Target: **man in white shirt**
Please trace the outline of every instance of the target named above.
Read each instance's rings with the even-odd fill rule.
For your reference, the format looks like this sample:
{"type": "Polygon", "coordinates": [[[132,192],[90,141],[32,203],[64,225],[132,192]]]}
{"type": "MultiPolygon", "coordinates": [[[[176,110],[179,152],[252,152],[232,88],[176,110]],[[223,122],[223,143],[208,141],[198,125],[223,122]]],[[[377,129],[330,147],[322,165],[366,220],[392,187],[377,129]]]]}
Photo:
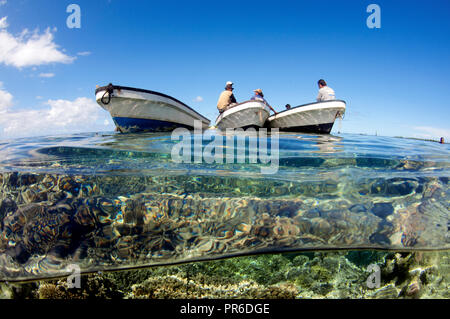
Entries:
{"type": "Polygon", "coordinates": [[[324,79],[320,79],[318,82],[319,89],[319,93],[317,98],[317,102],[332,100],[335,100],[335,93],[333,89],[327,86],[327,84],[324,79]]]}

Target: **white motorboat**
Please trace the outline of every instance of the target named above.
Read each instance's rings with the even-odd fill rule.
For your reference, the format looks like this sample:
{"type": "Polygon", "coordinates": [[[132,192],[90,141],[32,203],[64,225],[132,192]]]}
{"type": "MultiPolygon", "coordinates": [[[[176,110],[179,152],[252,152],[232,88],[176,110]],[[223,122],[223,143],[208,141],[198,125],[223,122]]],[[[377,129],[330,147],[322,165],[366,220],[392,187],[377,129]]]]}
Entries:
{"type": "Polygon", "coordinates": [[[255,100],[251,100],[237,104],[233,106],[219,115],[216,122],[216,127],[222,130],[229,128],[236,128],[263,127],[266,121],[270,114],[270,109],[264,102],[255,100]]]}
{"type": "Polygon", "coordinates": [[[328,101],[317,102],[298,106],[278,113],[269,117],[265,126],[272,128],[277,128],[281,131],[316,133],[330,134],[336,118],[341,117],[345,114],[346,106],[346,102],[341,100],[330,100],[328,101]]]}
{"type": "Polygon", "coordinates": [[[183,127],[189,129],[194,129],[194,121],[200,121],[203,129],[207,129],[211,121],[182,102],[168,95],[152,91],[129,87],[118,86],[110,84],[108,86],[96,88],[96,100],[99,105],[110,113],[113,120],[118,130],[123,133],[128,132],[150,131],[151,132],[166,132],[171,131],[179,127],[183,127]]]}

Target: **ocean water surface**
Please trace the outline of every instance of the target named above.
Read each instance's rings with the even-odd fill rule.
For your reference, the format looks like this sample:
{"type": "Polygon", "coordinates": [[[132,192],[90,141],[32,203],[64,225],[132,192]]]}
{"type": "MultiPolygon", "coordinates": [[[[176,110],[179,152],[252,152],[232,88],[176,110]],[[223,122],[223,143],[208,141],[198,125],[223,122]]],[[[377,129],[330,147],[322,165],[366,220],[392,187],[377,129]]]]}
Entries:
{"type": "MultiPolygon", "coordinates": [[[[0,281],[36,280],[67,275],[67,267],[75,264],[84,272],[126,269],[220,259],[235,256],[284,252],[369,249],[399,252],[445,250],[450,248],[449,223],[450,193],[448,185],[450,174],[450,145],[418,140],[345,134],[323,135],[280,133],[276,174],[263,174],[261,170],[267,164],[246,162],[220,163],[179,163],[173,160],[171,152],[177,143],[169,134],[150,134],[87,133],[70,135],[0,140],[0,281]]],[[[245,137],[231,136],[237,151],[246,151],[251,142],[237,143],[245,137]]],[[[192,136],[192,158],[197,153],[193,143],[198,137],[192,136]]],[[[203,141],[201,151],[209,142],[203,141]]]]}

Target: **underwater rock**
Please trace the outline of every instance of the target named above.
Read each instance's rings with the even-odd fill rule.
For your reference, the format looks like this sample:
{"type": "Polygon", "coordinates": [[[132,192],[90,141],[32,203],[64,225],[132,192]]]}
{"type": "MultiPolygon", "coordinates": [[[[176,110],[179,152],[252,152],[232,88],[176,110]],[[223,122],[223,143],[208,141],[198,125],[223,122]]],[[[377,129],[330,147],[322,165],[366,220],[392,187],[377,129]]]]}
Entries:
{"type": "Polygon", "coordinates": [[[356,205],[352,205],[349,209],[351,212],[356,213],[363,213],[367,211],[367,209],[364,205],[360,204],[354,204],[356,205]]]}
{"type": "Polygon", "coordinates": [[[295,266],[302,266],[308,262],[310,260],[308,256],[304,255],[297,255],[292,261],[292,265],[295,266]]]}
{"type": "Polygon", "coordinates": [[[38,288],[35,292],[35,298],[42,299],[114,299],[123,298],[123,294],[119,287],[112,281],[106,277],[96,274],[81,277],[80,288],[70,288],[68,285],[67,280],[62,279],[62,280],[47,282],[41,282],[38,288]]]}
{"type": "Polygon", "coordinates": [[[450,252],[417,252],[415,253],[404,253],[388,254],[385,259],[384,263],[380,265],[382,282],[386,285],[391,285],[395,287],[397,293],[397,297],[402,298],[445,298],[445,296],[450,296],[448,288],[450,287],[449,275],[448,271],[450,267],[449,260],[450,252]]]}
{"type": "Polygon", "coordinates": [[[20,186],[27,186],[38,183],[37,182],[39,178],[40,180],[40,176],[35,174],[24,173],[19,175],[17,181],[20,186]]]}
{"type": "Polygon", "coordinates": [[[179,299],[202,298],[209,298],[232,299],[240,298],[263,299],[291,299],[295,298],[298,292],[297,288],[291,284],[283,284],[266,287],[261,286],[254,282],[250,281],[243,281],[238,284],[218,285],[210,285],[191,280],[173,275],[169,276],[157,277],[152,277],[140,284],[132,286],[132,292],[127,295],[127,298],[150,299],[179,299]]]}
{"type": "Polygon", "coordinates": [[[6,199],[0,200],[0,229],[2,229],[4,224],[4,219],[7,215],[7,214],[15,212],[18,208],[17,204],[12,199],[7,197],[6,199]]]}
{"type": "Polygon", "coordinates": [[[411,180],[395,179],[391,179],[393,180],[389,180],[389,183],[386,190],[387,191],[387,195],[392,196],[405,196],[410,194],[414,191],[417,186],[417,182],[411,180]]]}
{"type": "Polygon", "coordinates": [[[383,219],[392,214],[393,214],[394,210],[392,203],[375,203],[372,208],[371,210],[372,214],[373,214],[383,219]]]}
{"type": "Polygon", "coordinates": [[[216,261],[192,263],[175,266],[158,267],[139,270],[132,270],[102,274],[82,275],[81,289],[68,289],[66,280],[43,282],[36,284],[26,284],[22,290],[17,283],[14,289],[5,287],[3,297],[12,298],[19,295],[23,298],[69,298],[73,299],[100,298],[260,298],[377,298],[385,299],[394,298],[449,298],[449,252],[407,254],[377,253],[367,251],[358,257],[370,259],[358,261],[359,266],[348,260],[346,252],[338,253],[334,252],[275,255],[265,255],[249,257],[242,257],[216,261]],[[377,289],[369,289],[366,284],[368,273],[365,266],[369,263],[377,263],[382,271],[382,286],[377,289]]]}
{"type": "Polygon", "coordinates": [[[306,298],[358,298],[363,296],[361,288],[365,285],[366,275],[365,270],[356,266],[348,261],[342,253],[315,253],[312,259],[301,256],[294,258],[293,264],[287,273],[287,279],[292,280],[298,285],[300,290],[299,297],[306,298]],[[293,266],[300,264],[300,266],[293,266]]]}
{"type": "Polygon", "coordinates": [[[2,283],[0,283],[0,300],[7,299],[12,299],[14,298],[14,294],[10,286],[6,284],[2,283]]]}
{"type": "Polygon", "coordinates": [[[16,300],[32,299],[36,297],[35,292],[39,284],[35,282],[33,283],[10,283],[0,283],[0,300],[5,299],[18,299],[16,300]]]}
{"type": "Polygon", "coordinates": [[[327,220],[322,218],[317,217],[312,219],[311,218],[312,228],[312,233],[317,236],[320,237],[324,237],[328,236],[332,228],[330,224],[327,220]]]}
{"type": "Polygon", "coordinates": [[[5,251],[7,255],[11,256],[14,259],[20,264],[24,264],[29,258],[31,255],[27,249],[21,244],[16,244],[18,245],[11,246],[7,246],[5,251]]]}
{"type": "Polygon", "coordinates": [[[5,189],[9,189],[13,187],[19,186],[19,174],[16,172],[12,172],[14,173],[8,173],[4,174],[3,179],[3,186],[5,189]]]}
{"type": "Polygon", "coordinates": [[[320,210],[318,208],[314,208],[310,210],[309,210],[304,213],[300,213],[302,217],[310,219],[318,217],[320,217],[320,210]]]}
{"type": "Polygon", "coordinates": [[[370,193],[374,195],[379,195],[387,197],[401,196],[405,196],[410,194],[414,191],[418,184],[415,180],[412,179],[395,178],[391,179],[377,179],[371,186],[370,193]]]}
{"type": "Polygon", "coordinates": [[[4,220],[5,226],[5,231],[8,235],[10,244],[5,247],[8,254],[21,264],[24,264],[32,254],[39,254],[44,255],[52,252],[63,258],[73,251],[87,238],[86,235],[97,229],[96,220],[87,206],[80,205],[76,211],[72,206],[72,202],[62,201],[55,205],[48,207],[36,204],[23,205],[14,212],[9,214],[4,220]]]}
{"type": "MultiPolygon", "coordinates": [[[[428,197],[412,196],[397,197],[388,202],[380,202],[380,197],[362,196],[356,191],[338,199],[333,196],[336,183],[329,181],[322,184],[315,182],[290,182],[253,180],[227,177],[211,186],[204,181],[217,181],[217,177],[167,176],[140,177],[120,176],[78,176],[47,174],[0,173],[4,185],[0,193],[0,221],[3,225],[0,235],[0,256],[4,256],[4,266],[0,273],[0,280],[51,278],[64,274],[65,265],[76,259],[83,272],[213,259],[245,254],[300,250],[364,248],[401,249],[445,248],[450,242],[448,234],[448,204],[443,200],[449,192],[435,179],[425,179],[421,182],[428,197]],[[329,193],[317,198],[295,194],[285,195],[243,196],[245,187],[263,189],[267,193],[274,185],[293,190],[297,188],[319,191],[323,187],[329,193]],[[159,193],[154,191],[174,184],[178,187],[174,192],[159,193]],[[178,182],[195,187],[196,193],[186,192],[178,182]],[[234,195],[227,198],[224,194],[234,195]]],[[[416,180],[405,180],[414,184],[416,180]]]]}
{"type": "Polygon", "coordinates": [[[45,201],[47,201],[48,197],[46,191],[40,191],[35,185],[34,187],[30,187],[20,194],[24,203],[28,204],[40,202],[45,201]]]}
{"type": "Polygon", "coordinates": [[[370,242],[376,244],[386,245],[390,245],[391,243],[390,239],[385,234],[375,233],[376,234],[372,234],[369,238],[370,242]]]}

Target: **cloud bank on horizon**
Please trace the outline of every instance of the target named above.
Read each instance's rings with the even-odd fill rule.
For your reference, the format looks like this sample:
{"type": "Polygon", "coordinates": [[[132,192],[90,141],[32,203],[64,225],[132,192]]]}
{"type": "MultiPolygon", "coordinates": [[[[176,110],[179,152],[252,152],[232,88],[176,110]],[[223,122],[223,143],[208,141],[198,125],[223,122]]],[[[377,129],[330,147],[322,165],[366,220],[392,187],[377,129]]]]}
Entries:
{"type": "Polygon", "coordinates": [[[4,83],[0,82],[0,114],[1,118],[3,118],[7,112],[8,110],[12,105],[13,96],[10,93],[3,89],[3,84],[4,83]]]}
{"type": "Polygon", "coordinates": [[[3,83],[0,81],[0,124],[1,132],[0,136],[8,138],[20,137],[37,136],[52,134],[73,133],[108,130],[111,128],[106,113],[102,111],[94,100],[86,97],[79,97],[72,101],[61,99],[53,100],[51,99],[43,103],[43,108],[30,110],[13,110],[14,101],[13,95],[3,88],[3,83]]]}
{"type": "MultiPolygon", "coordinates": [[[[14,109],[14,96],[4,88],[4,82],[0,82],[0,137],[21,137],[53,134],[103,130],[111,128],[109,121],[93,99],[81,97],[71,101],[62,99],[50,99],[39,109],[28,110],[14,109]]],[[[14,67],[19,69],[33,67],[55,63],[69,64],[74,62],[76,58],[68,55],[54,42],[54,33],[58,30],[47,28],[42,34],[36,30],[32,32],[26,29],[16,36],[7,31],[8,26],[7,17],[2,17],[0,21],[0,64],[14,67]]],[[[37,76],[41,78],[52,78],[56,75],[50,72],[46,73],[42,72],[37,76]]],[[[84,51],[77,54],[81,56],[87,56],[92,52],[84,51]]],[[[1,1],[0,5],[4,5],[7,1],[1,1]]]]}
{"type": "Polygon", "coordinates": [[[7,111],[12,104],[12,96],[3,90],[0,90],[0,125],[2,129],[4,137],[16,137],[39,136],[52,134],[73,133],[92,131],[105,130],[105,126],[109,125],[109,121],[103,117],[96,102],[83,96],[72,101],[59,99],[60,100],[49,100],[43,104],[46,107],[38,110],[29,110],[7,111]],[[6,103],[1,102],[2,94],[6,94],[6,103]]]}

